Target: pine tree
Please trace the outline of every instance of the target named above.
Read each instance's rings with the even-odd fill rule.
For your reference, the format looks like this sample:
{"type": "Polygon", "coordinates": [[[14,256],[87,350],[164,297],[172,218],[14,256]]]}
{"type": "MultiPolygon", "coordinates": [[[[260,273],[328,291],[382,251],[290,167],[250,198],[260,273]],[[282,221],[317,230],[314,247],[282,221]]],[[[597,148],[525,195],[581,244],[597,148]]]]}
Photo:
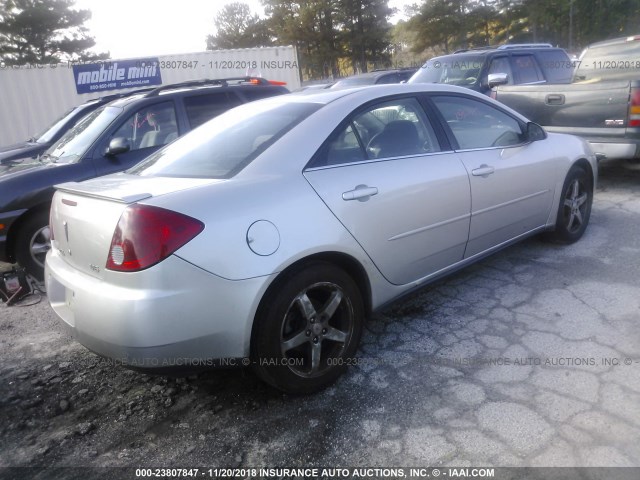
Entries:
{"type": "Polygon", "coordinates": [[[73,9],[74,0],[6,0],[0,11],[0,61],[7,65],[47,64],[70,60],[92,60],[108,58],[108,53],[94,54],[86,51],[95,45],[95,40],[90,36],[84,24],[92,16],[90,11],[73,9]]]}

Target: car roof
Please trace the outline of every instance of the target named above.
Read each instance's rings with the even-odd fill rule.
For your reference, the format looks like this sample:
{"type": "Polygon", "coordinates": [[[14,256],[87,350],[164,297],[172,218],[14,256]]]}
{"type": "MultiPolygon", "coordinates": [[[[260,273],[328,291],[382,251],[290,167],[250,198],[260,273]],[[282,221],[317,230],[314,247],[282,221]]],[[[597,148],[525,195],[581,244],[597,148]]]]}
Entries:
{"type": "Polygon", "coordinates": [[[467,88],[453,85],[430,83],[405,83],[401,84],[367,85],[335,90],[318,90],[305,93],[301,91],[260,100],[260,102],[270,102],[274,105],[297,102],[304,103],[315,103],[323,105],[342,100],[353,101],[355,107],[369,101],[374,101],[383,97],[397,95],[423,93],[445,93],[461,95],[476,98],[484,102],[492,103],[507,111],[524,122],[529,121],[526,117],[509,107],[494,100],[480,93],[467,88]]]}
{"type": "MultiPolygon", "coordinates": [[[[336,83],[343,80],[347,80],[359,78],[377,78],[388,74],[401,72],[406,71],[412,69],[385,69],[383,70],[375,70],[368,72],[360,74],[348,76],[337,80],[336,83]]],[[[416,67],[414,70],[418,68],[416,67]]]]}
{"type": "Polygon", "coordinates": [[[561,49],[548,44],[506,44],[499,46],[489,46],[458,50],[451,53],[435,57],[430,60],[450,57],[454,55],[471,56],[486,56],[492,54],[498,54],[508,52],[515,52],[519,53],[526,52],[552,51],[561,49]]]}
{"type": "Polygon", "coordinates": [[[331,90],[318,90],[309,92],[305,94],[301,92],[295,92],[291,94],[270,98],[269,101],[278,102],[309,102],[314,103],[327,104],[347,96],[352,96],[364,99],[368,97],[372,100],[383,96],[399,94],[426,93],[432,92],[453,93],[461,93],[466,95],[475,96],[482,99],[486,99],[486,96],[465,88],[452,85],[429,83],[398,84],[370,85],[361,85],[343,89],[331,90]]]}
{"type": "Polygon", "coordinates": [[[284,87],[279,85],[243,83],[227,83],[225,79],[219,80],[208,80],[192,81],[174,84],[164,85],[157,87],[137,90],[128,95],[113,100],[109,105],[112,106],[124,108],[131,104],[136,103],[140,100],[151,98],[159,98],[170,95],[182,94],[188,92],[206,92],[219,90],[238,89],[265,89],[283,91],[284,94],[289,91],[284,87]]]}

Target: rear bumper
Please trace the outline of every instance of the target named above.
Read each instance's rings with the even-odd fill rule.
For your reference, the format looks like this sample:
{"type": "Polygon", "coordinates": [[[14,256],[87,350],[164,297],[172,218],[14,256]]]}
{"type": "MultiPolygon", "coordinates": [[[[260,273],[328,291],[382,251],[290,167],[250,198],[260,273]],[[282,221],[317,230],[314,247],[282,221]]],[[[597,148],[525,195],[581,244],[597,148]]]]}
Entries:
{"type": "Polygon", "coordinates": [[[7,262],[13,261],[12,257],[9,253],[8,248],[8,233],[12,225],[21,215],[27,211],[27,209],[22,209],[18,210],[0,213],[0,261],[7,262]]]}
{"type": "Polygon", "coordinates": [[[587,139],[589,142],[593,151],[598,159],[629,159],[640,158],[640,141],[628,143],[608,142],[603,142],[587,139]]]}
{"type": "Polygon", "coordinates": [[[127,277],[117,286],[70,267],[54,250],[47,255],[45,279],[50,305],[74,338],[89,349],[122,365],[143,370],[163,370],[185,367],[204,367],[218,365],[220,359],[235,359],[248,356],[252,324],[259,300],[268,283],[269,276],[239,281],[226,280],[198,268],[174,255],[152,268],[137,273],[117,274],[113,271],[108,274],[127,277]]]}
{"type": "Polygon", "coordinates": [[[588,142],[599,160],[604,158],[613,159],[627,159],[640,158],[640,129],[632,128],[601,128],[597,129],[549,126],[544,126],[545,130],[555,133],[560,133],[569,134],[581,137],[588,142]]]}

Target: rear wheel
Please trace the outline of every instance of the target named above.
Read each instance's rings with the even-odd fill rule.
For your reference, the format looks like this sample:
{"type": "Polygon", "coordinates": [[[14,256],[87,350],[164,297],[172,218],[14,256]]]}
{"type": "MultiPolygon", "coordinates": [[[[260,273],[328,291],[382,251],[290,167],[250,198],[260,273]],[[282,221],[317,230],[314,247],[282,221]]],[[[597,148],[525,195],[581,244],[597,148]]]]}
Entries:
{"type": "Polygon", "coordinates": [[[321,390],[332,384],[345,370],[350,359],[355,353],[361,336],[364,317],[364,310],[360,292],[356,284],[346,272],[328,263],[314,263],[294,272],[277,285],[264,301],[256,320],[252,340],[253,363],[257,373],[264,381],[285,392],[297,394],[306,394],[321,390]]]}
{"type": "Polygon", "coordinates": [[[47,210],[30,215],[22,224],[16,236],[15,251],[15,256],[18,263],[26,269],[27,273],[33,276],[41,282],[44,278],[44,264],[46,255],[50,248],[50,238],[49,219],[47,210]]]}
{"type": "Polygon", "coordinates": [[[575,165],[568,173],[564,183],[558,211],[556,225],[554,231],[548,233],[545,237],[550,240],[559,243],[570,244],[580,239],[586,230],[590,216],[593,198],[593,189],[591,180],[585,169],[575,165]]]}

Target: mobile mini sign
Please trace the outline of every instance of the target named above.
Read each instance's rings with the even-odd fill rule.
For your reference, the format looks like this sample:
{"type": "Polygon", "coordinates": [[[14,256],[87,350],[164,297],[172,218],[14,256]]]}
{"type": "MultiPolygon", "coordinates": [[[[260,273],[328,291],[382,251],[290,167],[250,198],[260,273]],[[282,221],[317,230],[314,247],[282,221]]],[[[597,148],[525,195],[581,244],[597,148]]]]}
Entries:
{"type": "Polygon", "coordinates": [[[146,59],[125,60],[87,64],[73,65],[73,70],[77,93],[81,94],[137,87],[142,87],[162,84],[159,58],[144,58],[146,59]]]}

